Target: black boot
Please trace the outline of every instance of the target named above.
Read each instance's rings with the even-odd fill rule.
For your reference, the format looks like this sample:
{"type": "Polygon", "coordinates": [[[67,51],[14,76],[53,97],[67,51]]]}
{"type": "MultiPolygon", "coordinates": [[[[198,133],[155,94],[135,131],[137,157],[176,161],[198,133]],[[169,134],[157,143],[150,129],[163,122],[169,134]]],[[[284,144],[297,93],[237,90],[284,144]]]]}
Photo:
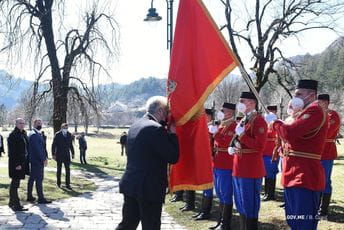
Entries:
{"type": "Polygon", "coordinates": [[[331,198],[331,193],[327,194],[323,193],[321,198],[321,202],[319,214],[320,216],[324,216],[323,217],[328,215],[328,210],[331,198]]]}
{"type": "Polygon", "coordinates": [[[219,206],[217,220],[217,224],[214,226],[208,228],[212,230],[216,229],[219,225],[220,225],[222,217],[222,213],[224,206],[224,205],[220,203],[219,206]]]}
{"type": "Polygon", "coordinates": [[[241,214],[240,213],[239,220],[240,230],[246,230],[246,216],[241,214]]]}
{"type": "Polygon", "coordinates": [[[183,212],[187,211],[191,211],[195,209],[195,191],[191,190],[187,190],[186,193],[186,205],[180,210],[183,212]]]}
{"type": "Polygon", "coordinates": [[[222,212],[220,225],[214,230],[230,230],[231,228],[232,210],[233,205],[231,204],[229,205],[224,205],[223,211],[222,212]]]}
{"type": "Polygon", "coordinates": [[[201,215],[202,213],[205,201],[205,197],[202,197],[202,199],[200,211],[193,215],[192,214],[192,218],[194,218],[194,219],[201,215]]]}
{"type": "Polygon", "coordinates": [[[175,192],[175,194],[170,201],[172,202],[183,201],[183,195],[184,191],[183,190],[175,192]]]}
{"type": "Polygon", "coordinates": [[[197,220],[203,220],[210,219],[210,214],[212,206],[212,203],[213,197],[203,197],[202,204],[201,213],[194,219],[197,220]]]}
{"type": "Polygon", "coordinates": [[[258,218],[246,218],[246,229],[244,230],[258,230],[258,218]]]}
{"type": "Polygon", "coordinates": [[[274,179],[265,178],[265,195],[262,200],[262,201],[266,201],[275,200],[275,186],[276,180],[274,179]]]}

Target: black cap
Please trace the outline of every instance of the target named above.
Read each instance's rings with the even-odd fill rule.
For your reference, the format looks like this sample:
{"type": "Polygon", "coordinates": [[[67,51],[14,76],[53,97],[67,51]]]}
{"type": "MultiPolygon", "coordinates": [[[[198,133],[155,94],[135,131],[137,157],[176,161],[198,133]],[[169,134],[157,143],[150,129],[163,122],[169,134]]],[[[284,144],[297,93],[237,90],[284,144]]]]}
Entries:
{"type": "Polygon", "coordinates": [[[230,103],[225,102],[222,107],[225,108],[233,110],[237,109],[236,108],[236,104],[230,103]]]}
{"type": "Polygon", "coordinates": [[[268,108],[266,109],[270,110],[277,111],[277,105],[270,105],[266,107],[268,108]]]}
{"type": "Polygon", "coordinates": [[[253,93],[251,92],[242,92],[240,98],[250,99],[254,99],[257,100],[257,99],[253,93]]]}
{"type": "Polygon", "coordinates": [[[212,109],[210,109],[206,108],[205,111],[206,114],[209,115],[213,115],[213,113],[212,109]]]}
{"type": "Polygon", "coordinates": [[[330,101],[330,97],[329,94],[319,94],[318,96],[318,100],[323,100],[330,101]]]}
{"type": "Polygon", "coordinates": [[[314,80],[306,79],[308,80],[299,80],[297,85],[296,88],[297,89],[306,89],[317,90],[318,85],[318,81],[314,80]]]}

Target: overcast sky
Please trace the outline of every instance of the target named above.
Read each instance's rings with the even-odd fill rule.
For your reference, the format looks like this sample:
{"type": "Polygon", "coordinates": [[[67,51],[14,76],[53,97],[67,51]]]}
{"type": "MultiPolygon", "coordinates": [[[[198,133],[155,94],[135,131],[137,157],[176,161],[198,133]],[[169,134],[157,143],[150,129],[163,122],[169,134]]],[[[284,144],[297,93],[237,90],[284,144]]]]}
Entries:
{"type": "MultiPolygon", "coordinates": [[[[114,82],[123,83],[129,83],[143,77],[153,76],[160,78],[165,78],[168,72],[169,58],[169,52],[166,48],[166,0],[155,0],[154,5],[158,12],[163,18],[163,20],[152,25],[143,21],[150,5],[151,0],[115,0],[115,16],[120,28],[120,54],[117,61],[111,64],[110,69],[114,82]]],[[[318,31],[306,32],[301,36],[299,41],[295,39],[290,39],[283,41],[282,48],[286,56],[291,56],[308,53],[313,54],[319,53],[322,51],[338,37],[338,35],[330,32],[318,31]]],[[[203,0],[216,22],[221,26],[224,22],[224,11],[219,0],[203,0]]],[[[21,68],[13,68],[9,71],[26,79],[33,79],[33,75],[28,68],[19,67],[21,68]]],[[[247,63],[250,58],[249,51],[240,46],[240,51],[247,63]]],[[[179,0],[174,0],[174,15],[176,18],[179,0]]],[[[4,64],[4,58],[0,63],[0,69],[9,69],[4,64]]]]}

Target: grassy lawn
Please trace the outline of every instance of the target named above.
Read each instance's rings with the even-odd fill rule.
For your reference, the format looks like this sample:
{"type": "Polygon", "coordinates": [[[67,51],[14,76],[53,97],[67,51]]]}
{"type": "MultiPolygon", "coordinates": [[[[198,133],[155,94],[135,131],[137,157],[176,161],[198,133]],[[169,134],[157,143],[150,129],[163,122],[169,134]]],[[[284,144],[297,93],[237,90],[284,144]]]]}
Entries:
{"type": "MultiPolygon", "coordinates": [[[[125,130],[119,129],[113,129],[101,130],[99,134],[97,133],[95,129],[90,129],[90,136],[86,137],[88,144],[88,149],[86,154],[88,165],[80,165],[78,143],[77,139],[74,145],[75,153],[75,158],[72,163],[71,168],[73,170],[84,170],[96,173],[102,173],[118,177],[123,174],[127,157],[120,155],[120,145],[116,143],[120,135],[125,130]]],[[[96,185],[92,182],[84,178],[71,176],[71,184],[73,191],[56,188],[56,162],[52,160],[50,151],[53,135],[52,129],[44,129],[45,132],[48,138],[47,141],[47,147],[49,155],[49,163],[48,167],[54,171],[46,170],[45,173],[44,184],[43,186],[46,198],[54,200],[61,199],[80,195],[85,192],[95,191],[96,185]]],[[[10,180],[8,177],[7,161],[8,162],[7,152],[6,150],[6,155],[0,158],[0,205],[6,205],[8,201],[9,186],[10,180]]],[[[27,176],[26,179],[21,181],[21,185],[19,191],[20,197],[22,201],[26,200],[26,196],[27,176]]],[[[0,131],[4,138],[8,137],[9,132],[0,131]]],[[[62,174],[62,185],[64,182],[64,174],[62,174]]],[[[36,196],[34,187],[34,196],[36,196]]]]}

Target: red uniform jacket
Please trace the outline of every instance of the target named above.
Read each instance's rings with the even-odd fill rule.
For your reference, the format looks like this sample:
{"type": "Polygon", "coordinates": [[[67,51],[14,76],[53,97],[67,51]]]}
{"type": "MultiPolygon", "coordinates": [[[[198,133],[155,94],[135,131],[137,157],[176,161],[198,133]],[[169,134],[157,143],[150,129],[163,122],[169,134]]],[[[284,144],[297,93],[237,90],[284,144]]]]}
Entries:
{"type": "Polygon", "coordinates": [[[284,142],[283,151],[287,153],[301,154],[319,158],[317,159],[313,159],[308,157],[294,156],[291,155],[283,157],[282,168],[282,180],[281,182],[284,187],[301,187],[315,191],[322,191],[325,186],[325,181],[324,170],[321,164],[320,159],[324,146],[328,124],[328,118],[324,110],[315,102],[306,107],[291,123],[287,124],[279,120],[274,122],[273,127],[277,134],[284,142]]]}
{"type": "Polygon", "coordinates": [[[263,155],[266,156],[272,156],[273,151],[276,145],[275,140],[276,142],[276,133],[273,129],[272,127],[268,127],[267,135],[267,139],[264,150],[263,151],[263,155]]]}
{"type": "Polygon", "coordinates": [[[235,128],[237,124],[235,120],[231,119],[227,121],[224,121],[221,125],[219,129],[214,136],[214,148],[215,154],[213,160],[214,164],[214,168],[219,169],[232,169],[233,167],[233,156],[228,153],[228,148],[231,142],[233,137],[235,134],[235,128]]]}
{"type": "Polygon", "coordinates": [[[234,154],[233,167],[233,176],[237,177],[246,178],[260,178],[265,176],[265,171],[262,154],[266,142],[267,134],[267,125],[263,117],[255,112],[254,114],[250,115],[249,121],[245,124],[245,131],[238,137],[241,147],[242,153],[234,154]]]}
{"type": "Polygon", "coordinates": [[[327,132],[327,136],[325,140],[325,144],[323,153],[321,159],[324,160],[333,160],[337,158],[336,138],[339,132],[341,123],[340,118],[337,112],[333,110],[328,110],[329,124],[328,130],[327,132]]]}

